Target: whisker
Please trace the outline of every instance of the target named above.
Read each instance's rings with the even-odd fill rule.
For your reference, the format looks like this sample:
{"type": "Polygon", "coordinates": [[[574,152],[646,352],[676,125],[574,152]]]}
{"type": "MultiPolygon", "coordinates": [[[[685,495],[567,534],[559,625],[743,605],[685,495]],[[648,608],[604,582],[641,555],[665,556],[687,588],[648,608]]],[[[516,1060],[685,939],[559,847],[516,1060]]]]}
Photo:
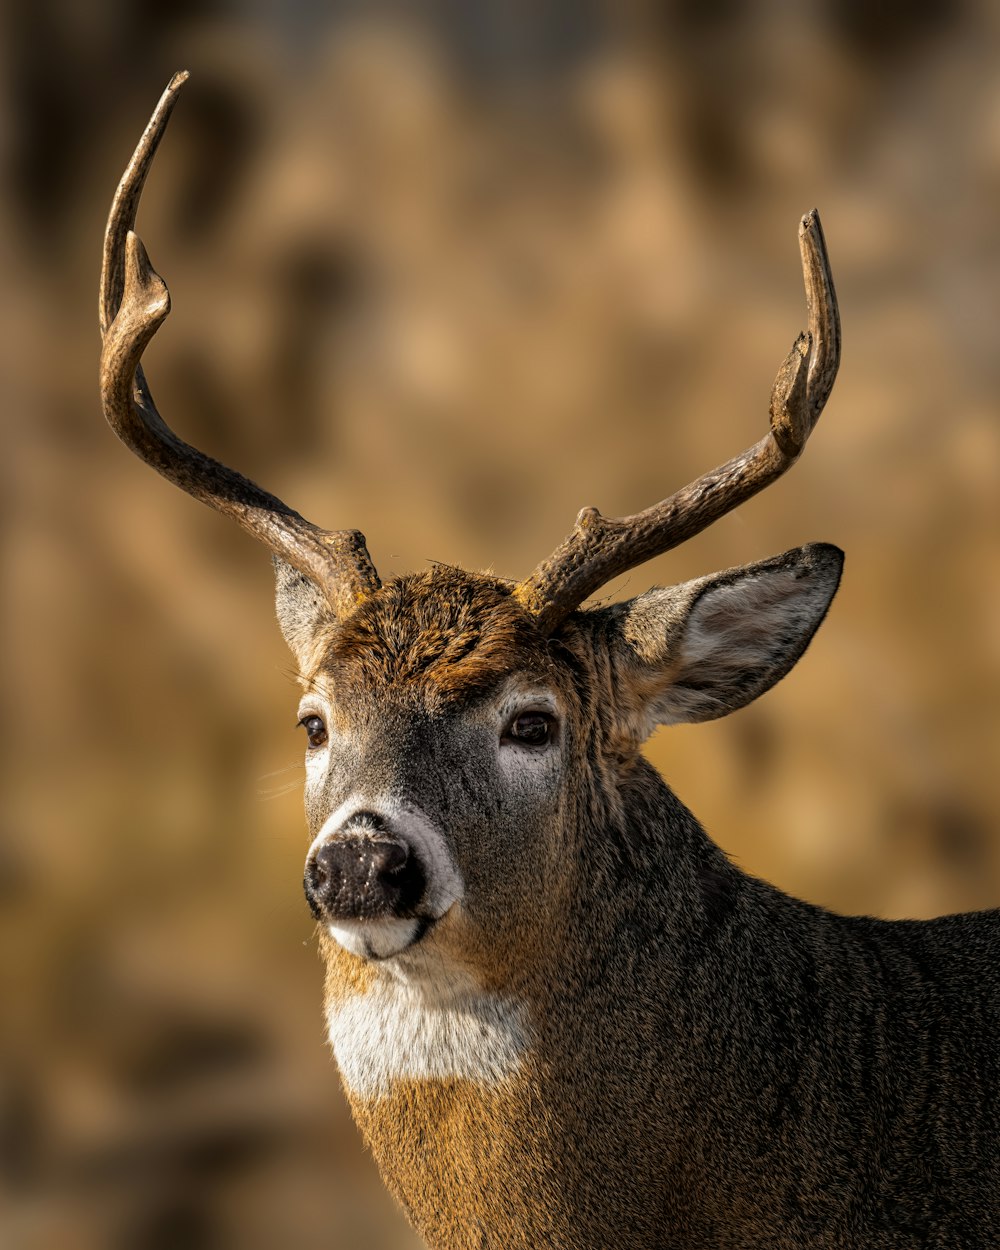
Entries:
{"type": "Polygon", "coordinates": [[[301,761],[296,761],[285,766],[259,775],[257,779],[259,782],[278,775],[288,772],[293,769],[302,769],[304,766],[301,761]]]}
{"type": "Polygon", "coordinates": [[[263,801],[280,798],[294,791],[300,790],[300,782],[296,780],[285,784],[271,788],[258,788],[256,792],[256,796],[258,800],[263,801]]]}

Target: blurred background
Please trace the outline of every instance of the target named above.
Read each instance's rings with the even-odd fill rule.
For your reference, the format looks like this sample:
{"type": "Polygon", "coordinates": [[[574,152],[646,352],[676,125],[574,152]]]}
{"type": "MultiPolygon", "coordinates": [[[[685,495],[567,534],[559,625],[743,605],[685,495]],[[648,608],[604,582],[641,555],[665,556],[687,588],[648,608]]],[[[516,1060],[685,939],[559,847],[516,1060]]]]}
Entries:
{"type": "Polygon", "coordinates": [[[443,1],[407,5],[201,0],[164,4],[8,0],[0,9],[0,386],[3,390],[7,705],[0,871],[0,1244],[11,1250],[120,1250],[414,1247],[353,1129],[322,1034],[320,968],[299,884],[305,841],[292,665],[274,622],[266,551],[134,461],[104,426],[97,398],[96,297],[103,223],[117,179],[171,71],[192,71],[147,188],[138,226],[173,295],[174,312],[145,358],[161,412],[186,437],[257,479],[322,526],[361,526],[383,577],[440,560],[521,577],[562,538],[581,505],[634,512],[746,446],[764,431],[770,382],[805,318],[795,228],[805,209],[821,207],[841,302],[845,345],[840,381],[801,465],[768,493],[613,589],[627,595],[822,538],[847,549],[846,579],[826,625],[790,681],[729,721],[659,734],[647,749],[675,789],[740,865],[803,897],[846,911],[920,917],[1000,903],[997,728],[1000,699],[1000,74],[1000,10],[988,0],[567,2],[443,1]]]}

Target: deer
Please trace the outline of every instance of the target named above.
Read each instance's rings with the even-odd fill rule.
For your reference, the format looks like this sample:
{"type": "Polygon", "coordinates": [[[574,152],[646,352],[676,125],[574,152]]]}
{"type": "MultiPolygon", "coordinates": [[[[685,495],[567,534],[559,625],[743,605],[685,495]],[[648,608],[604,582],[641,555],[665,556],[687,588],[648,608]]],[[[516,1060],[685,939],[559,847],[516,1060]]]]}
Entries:
{"type": "Polygon", "coordinates": [[[808,321],[779,370],[771,393],[769,429],[754,446],[644,511],[618,519],[584,508],[567,538],[521,582],[441,565],[381,582],[359,531],[321,529],[255,484],[179,439],[159,415],[139,362],[169,310],[169,295],[133,229],[143,184],[185,78],[171,79],[125,171],[109,212],[101,281],[101,396],[107,421],[133,453],[192,496],[231,517],[269,548],[275,562],[277,619],[300,672],[309,844],[303,883],[325,966],[324,1020],[353,1114],[388,1186],[431,1249],[556,1247],[561,1250],[984,1247],[1000,1244],[1000,913],[994,910],[913,922],[840,915],[792,897],[734,866],[640,752],[655,726],[715,719],[748,705],[791,671],[826,615],[842,574],[843,552],[822,542],[619,602],[586,604],[613,577],[683,543],[784,474],[798,459],[830,395],[840,360],[840,319],[823,233],[814,209],[799,229],[808,321]]]}

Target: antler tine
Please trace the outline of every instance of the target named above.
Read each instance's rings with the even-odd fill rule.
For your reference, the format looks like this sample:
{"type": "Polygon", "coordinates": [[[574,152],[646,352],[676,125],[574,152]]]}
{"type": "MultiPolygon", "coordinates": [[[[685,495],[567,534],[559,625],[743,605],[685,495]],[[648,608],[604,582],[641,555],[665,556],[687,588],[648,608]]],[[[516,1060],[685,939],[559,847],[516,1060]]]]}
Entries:
{"type": "Polygon", "coordinates": [[[143,351],[170,311],[168,288],[151,267],[141,240],[132,231],[143,185],[187,72],[175,74],[164,92],[142,136],[115,194],[106,228],[100,294],[100,322],[103,341],[100,377],[101,395],[106,418],[118,437],[139,457],[186,492],[232,518],[318,586],[337,615],[344,615],[381,584],[360,532],[321,530],[256,484],[181,440],[164,422],[156,408],[140,364],[143,351]]]}
{"type": "Polygon", "coordinates": [[[832,389],[840,359],[840,319],[819,216],[815,208],[800,221],[799,237],[808,312],[808,330],[800,334],[778,372],[771,393],[770,429],[753,447],[644,511],[626,518],[605,518],[594,508],[583,508],[570,535],[513,593],[545,633],[550,633],[580,604],[613,577],[683,543],[781,476],[799,457],[832,389]]]}

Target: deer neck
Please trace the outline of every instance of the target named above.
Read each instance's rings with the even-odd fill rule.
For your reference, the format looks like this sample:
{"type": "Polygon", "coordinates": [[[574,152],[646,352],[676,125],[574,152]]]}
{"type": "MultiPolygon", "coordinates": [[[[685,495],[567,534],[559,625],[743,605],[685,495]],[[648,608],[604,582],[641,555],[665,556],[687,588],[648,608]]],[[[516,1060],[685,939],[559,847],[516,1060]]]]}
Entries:
{"type": "MultiPolygon", "coordinates": [[[[686,1062],[663,1064],[664,1034],[674,1034],[678,1055],[689,1049],[688,1014],[682,1002],[682,961],[700,926],[718,921],[727,899],[729,865],[651,768],[640,764],[619,817],[599,836],[579,840],[605,848],[599,857],[580,851],[562,930],[550,956],[516,977],[491,977],[481,964],[464,965],[431,940],[387,965],[354,966],[353,980],[343,975],[349,957],[327,945],[329,1034],[353,1110],[388,1184],[431,1246],[464,1244],[470,1227],[492,1228],[492,1245],[581,1244],[578,1220],[583,1188],[600,1174],[619,1198],[601,1200],[609,1221],[593,1245],[613,1245],[614,1205],[646,1187],[663,1188],[664,1167],[680,1157],[677,1126],[689,1095],[686,1062]],[[640,1012],[622,1010],[639,996],[640,1012]],[[706,922],[705,897],[716,910],[706,922]],[[654,1158],[656,1176],[642,1174],[654,1158]]],[[[666,1201],[676,1222],[688,1199],[679,1173],[666,1201]]],[[[659,1208],[649,1220],[668,1218],[659,1208]]]]}

